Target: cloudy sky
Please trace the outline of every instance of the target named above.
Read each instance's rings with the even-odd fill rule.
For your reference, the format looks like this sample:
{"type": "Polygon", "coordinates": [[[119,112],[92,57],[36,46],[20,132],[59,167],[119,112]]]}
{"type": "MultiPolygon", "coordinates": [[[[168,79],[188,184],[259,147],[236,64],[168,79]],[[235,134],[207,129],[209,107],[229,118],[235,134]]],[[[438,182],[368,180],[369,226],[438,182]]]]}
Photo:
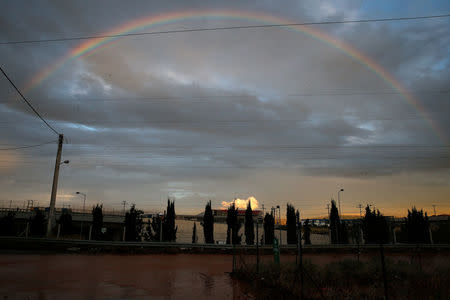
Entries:
{"type": "MultiPolygon", "coordinates": [[[[138,28],[136,32],[148,32],[267,24],[269,19],[293,23],[440,15],[450,13],[450,3],[445,1],[310,1],[232,1],[173,1],[163,4],[158,1],[6,1],[0,12],[0,64],[35,107],[56,130],[64,134],[63,158],[71,162],[61,168],[57,204],[79,207],[83,201],[75,191],[87,193],[87,204],[102,203],[107,207],[119,209],[123,200],[149,211],[161,211],[168,196],[175,198],[178,213],[199,213],[210,198],[216,208],[235,198],[255,197],[259,204],[268,207],[292,202],[307,217],[325,215],[327,202],[341,189],[343,213],[359,214],[358,204],[372,204],[388,215],[402,215],[412,204],[431,213],[433,203],[441,214],[450,212],[450,93],[450,18],[402,21],[319,25],[308,27],[346,46],[342,49],[304,31],[280,27],[207,31],[121,37],[80,57],[67,59],[72,51],[89,40],[72,40],[32,43],[5,43],[10,42],[103,35],[138,19],[188,12],[235,11],[242,16],[265,15],[265,19],[217,17],[207,13],[195,18],[169,20],[164,24],[138,28]],[[345,51],[349,47],[373,61],[382,74],[345,51]],[[49,76],[31,87],[29,82],[50,68],[49,76]],[[387,77],[394,78],[411,96],[403,94],[387,77]]],[[[6,149],[55,141],[58,137],[42,123],[20,99],[4,77],[0,81],[0,205],[32,199],[45,206],[49,201],[57,143],[19,150],[6,149]]]]}

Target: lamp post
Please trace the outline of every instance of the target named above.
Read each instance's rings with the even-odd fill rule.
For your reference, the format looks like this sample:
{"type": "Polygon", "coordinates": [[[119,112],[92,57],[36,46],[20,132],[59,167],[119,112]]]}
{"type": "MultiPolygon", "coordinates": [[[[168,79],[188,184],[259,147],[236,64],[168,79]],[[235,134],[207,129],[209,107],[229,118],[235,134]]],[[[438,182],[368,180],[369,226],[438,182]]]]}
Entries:
{"type": "Polygon", "coordinates": [[[281,247],[282,242],[281,229],[281,210],[279,205],[277,205],[276,208],[278,209],[279,213],[279,235],[280,243],[279,243],[281,247]]]}
{"type": "Polygon", "coordinates": [[[339,212],[341,220],[342,218],[342,214],[340,202],[340,192],[342,192],[345,190],[341,188],[338,192],[338,198],[339,212]]]}
{"type": "MultiPolygon", "coordinates": [[[[82,195],[84,199],[83,202],[83,215],[85,212],[85,203],[87,195],[84,193],[80,192],[76,192],[77,193],[75,194],[82,195]]],[[[82,239],[83,224],[84,222],[82,218],[80,233],[80,239],[82,239]]],[[[83,216],[82,217],[83,219],[83,216]]]]}
{"type": "Polygon", "coordinates": [[[47,225],[46,237],[49,238],[51,234],[53,222],[55,217],[55,205],[56,199],[57,189],[59,174],[59,169],[61,164],[68,164],[70,160],[66,160],[62,162],[61,161],[62,148],[63,140],[63,135],[59,133],[58,144],[58,148],[57,153],[54,170],[53,180],[51,193],[51,197],[50,201],[48,218],[47,225]]]}

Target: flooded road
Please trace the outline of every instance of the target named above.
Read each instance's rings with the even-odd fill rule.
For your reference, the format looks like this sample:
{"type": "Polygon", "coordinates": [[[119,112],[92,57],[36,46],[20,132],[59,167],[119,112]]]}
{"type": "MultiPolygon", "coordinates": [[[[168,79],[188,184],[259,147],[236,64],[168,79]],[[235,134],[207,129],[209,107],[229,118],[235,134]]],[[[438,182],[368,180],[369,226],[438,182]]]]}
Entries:
{"type": "Polygon", "coordinates": [[[226,272],[230,272],[232,264],[232,256],[226,255],[194,255],[190,254],[168,255],[161,255],[14,255],[0,255],[0,297],[7,299],[156,299],[253,299],[245,293],[239,283],[231,280],[226,272]]]}

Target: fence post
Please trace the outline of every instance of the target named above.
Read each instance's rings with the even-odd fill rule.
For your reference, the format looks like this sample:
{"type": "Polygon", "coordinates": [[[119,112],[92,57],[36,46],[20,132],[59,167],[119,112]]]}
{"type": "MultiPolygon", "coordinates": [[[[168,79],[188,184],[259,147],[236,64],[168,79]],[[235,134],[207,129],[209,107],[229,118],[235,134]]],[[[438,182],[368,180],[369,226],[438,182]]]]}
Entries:
{"type": "Polygon", "coordinates": [[[232,225],[231,229],[231,233],[230,240],[232,244],[233,258],[232,264],[233,264],[232,268],[232,272],[234,273],[236,268],[236,264],[235,249],[235,244],[233,238],[233,229],[234,229],[232,225]]]}
{"type": "Polygon", "coordinates": [[[304,278],[303,269],[302,250],[302,240],[301,225],[300,214],[298,210],[296,216],[298,234],[297,241],[298,254],[299,260],[300,280],[300,284],[301,288],[300,293],[300,299],[304,300],[304,278]]]}
{"type": "Polygon", "coordinates": [[[393,240],[393,244],[396,244],[397,242],[396,234],[395,227],[392,228],[393,240]]]}
{"type": "Polygon", "coordinates": [[[159,236],[160,238],[160,242],[162,242],[162,219],[159,215],[160,223],[160,231],[159,236]]]}
{"type": "Polygon", "coordinates": [[[57,239],[59,239],[60,234],[61,224],[58,224],[57,235],[57,239]]]}
{"type": "Polygon", "coordinates": [[[27,240],[28,238],[29,226],[29,222],[27,222],[26,227],[26,233],[25,234],[27,240]]]}
{"type": "Polygon", "coordinates": [[[123,234],[122,241],[125,242],[125,238],[126,226],[124,226],[123,229],[123,234]]]}
{"type": "Polygon", "coordinates": [[[92,225],[90,225],[89,232],[89,242],[91,239],[92,229],[92,225]]]}
{"type": "Polygon", "coordinates": [[[384,285],[384,289],[385,299],[388,300],[388,290],[387,275],[385,262],[385,258],[382,244],[380,244],[380,253],[382,272],[382,277],[384,285]]]}
{"type": "Polygon", "coordinates": [[[434,244],[433,241],[431,228],[430,227],[428,228],[430,240],[430,244],[434,244]]]}
{"type": "Polygon", "coordinates": [[[259,240],[258,242],[259,238],[258,230],[259,224],[259,217],[257,217],[256,228],[256,273],[259,274],[259,240]]]}

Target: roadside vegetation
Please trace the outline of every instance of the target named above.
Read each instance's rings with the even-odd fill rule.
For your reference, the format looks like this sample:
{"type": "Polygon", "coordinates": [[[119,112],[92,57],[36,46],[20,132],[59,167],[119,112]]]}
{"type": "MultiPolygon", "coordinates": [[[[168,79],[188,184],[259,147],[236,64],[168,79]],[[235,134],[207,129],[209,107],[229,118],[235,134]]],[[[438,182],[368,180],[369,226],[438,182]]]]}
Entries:
{"type": "MultiPolygon", "coordinates": [[[[375,258],[365,262],[349,259],[331,263],[323,266],[314,265],[310,261],[306,260],[303,265],[304,284],[303,299],[382,299],[384,295],[384,287],[379,259],[375,258]]],[[[450,299],[450,270],[448,261],[444,261],[438,266],[432,269],[423,267],[414,261],[404,260],[394,261],[386,259],[389,299],[450,299]]],[[[273,264],[260,265],[258,274],[255,267],[242,268],[233,273],[233,277],[245,283],[257,299],[300,299],[301,290],[300,277],[300,268],[293,263],[277,265],[273,264]]]]}

